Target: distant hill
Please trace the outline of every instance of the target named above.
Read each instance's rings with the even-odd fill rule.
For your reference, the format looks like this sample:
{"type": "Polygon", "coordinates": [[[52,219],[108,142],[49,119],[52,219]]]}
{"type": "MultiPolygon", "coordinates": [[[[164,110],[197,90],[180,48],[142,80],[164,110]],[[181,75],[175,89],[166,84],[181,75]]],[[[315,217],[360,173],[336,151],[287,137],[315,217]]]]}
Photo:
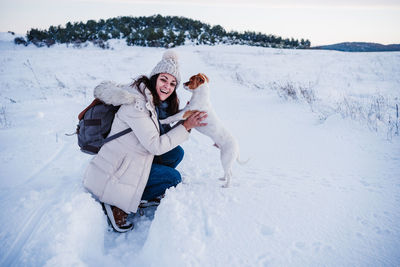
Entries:
{"type": "Polygon", "coordinates": [[[147,17],[121,17],[111,18],[106,20],[102,19],[98,21],[90,20],[85,23],[81,22],[68,22],[65,27],[59,26],[51,26],[46,30],[32,29],[26,34],[26,39],[20,37],[15,39],[16,44],[30,45],[31,43],[37,46],[50,46],[57,43],[62,44],[64,43],[79,46],[83,43],[89,41],[103,48],[107,48],[107,41],[110,39],[125,39],[128,45],[132,45],[154,47],[173,47],[186,44],[205,45],[226,44],[237,45],[245,45],[267,47],[305,49],[311,47],[311,42],[306,39],[299,40],[291,38],[284,38],[270,34],[264,34],[259,32],[247,31],[242,33],[235,31],[227,32],[222,26],[218,25],[213,26],[199,21],[183,17],[154,15],[147,17]]]}
{"type": "Polygon", "coordinates": [[[341,43],[335,44],[322,46],[312,47],[312,49],[333,50],[349,52],[372,52],[393,51],[400,51],[400,44],[393,44],[385,45],[377,43],[359,42],[343,42],[345,43],[341,43]]]}

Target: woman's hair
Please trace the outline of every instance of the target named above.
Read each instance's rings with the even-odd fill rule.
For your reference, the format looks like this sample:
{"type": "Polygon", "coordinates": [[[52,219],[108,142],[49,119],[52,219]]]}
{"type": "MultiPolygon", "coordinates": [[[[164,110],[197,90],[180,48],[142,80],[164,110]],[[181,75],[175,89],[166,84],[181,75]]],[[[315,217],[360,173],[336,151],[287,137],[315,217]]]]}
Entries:
{"type": "MultiPolygon", "coordinates": [[[[138,78],[132,83],[131,87],[136,87],[138,91],[144,94],[144,90],[143,92],[141,86],[142,84],[149,89],[153,97],[153,99],[154,105],[159,106],[161,103],[161,101],[158,94],[156,90],[156,85],[159,74],[155,74],[149,78],[147,76],[143,75],[138,78]]],[[[167,112],[171,115],[173,115],[179,112],[179,100],[176,93],[176,88],[175,88],[171,95],[165,100],[168,104],[167,112]]]]}

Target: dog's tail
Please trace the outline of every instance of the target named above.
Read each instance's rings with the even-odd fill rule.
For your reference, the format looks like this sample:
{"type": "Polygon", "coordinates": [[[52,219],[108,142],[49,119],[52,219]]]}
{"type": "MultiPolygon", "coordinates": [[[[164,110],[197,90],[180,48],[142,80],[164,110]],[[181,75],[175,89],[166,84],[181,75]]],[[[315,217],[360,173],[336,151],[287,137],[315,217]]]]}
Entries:
{"type": "Polygon", "coordinates": [[[243,165],[248,163],[249,162],[251,158],[250,157],[244,161],[241,160],[239,154],[236,160],[239,164],[243,165]]]}

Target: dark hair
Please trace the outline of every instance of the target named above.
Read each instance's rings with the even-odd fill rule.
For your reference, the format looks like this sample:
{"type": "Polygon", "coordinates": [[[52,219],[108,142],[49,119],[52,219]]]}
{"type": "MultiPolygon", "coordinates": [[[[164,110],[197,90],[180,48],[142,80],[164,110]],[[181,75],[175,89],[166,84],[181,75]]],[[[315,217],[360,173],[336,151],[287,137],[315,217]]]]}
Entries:
{"type": "MultiPolygon", "coordinates": [[[[153,101],[155,106],[159,106],[161,103],[161,101],[158,94],[156,90],[156,85],[159,74],[155,74],[149,78],[147,76],[143,75],[138,78],[132,83],[131,87],[136,87],[138,91],[144,94],[144,92],[141,88],[141,84],[142,84],[146,85],[144,86],[149,89],[153,97],[153,101]]],[[[179,100],[177,96],[176,90],[176,86],[174,90],[172,93],[165,101],[167,101],[168,105],[167,112],[171,115],[173,115],[179,112],[179,100]]]]}

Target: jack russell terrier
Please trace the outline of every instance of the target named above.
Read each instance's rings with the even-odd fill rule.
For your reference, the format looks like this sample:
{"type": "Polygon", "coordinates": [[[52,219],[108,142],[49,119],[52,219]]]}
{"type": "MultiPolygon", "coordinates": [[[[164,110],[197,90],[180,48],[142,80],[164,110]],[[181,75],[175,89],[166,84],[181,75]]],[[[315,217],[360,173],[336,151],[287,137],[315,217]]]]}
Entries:
{"type": "Polygon", "coordinates": [[[220,149],[221,162],[224,170],[224,177],[220,179],[226,182],[224,187],[229,187],[232,174],[232,167],[235,160],[240,164],[244,164],[246,162],[241,162],[239,158],[239,148],[236,140],[222,124],[211,106],[209,98],[209,88],[208,84],[209,80],[205,74],[199,73],[199,74],[192,76],[189,81],[183,84],[185,89],[193,93],[189,102],[183,110],[174,115],[160,121],[161,124],[167,124],[186,119],[193,113],[199,111],[207,112],[208,116],[203,122],[207,123],[207,126],[197,127],[196,130],[210,137],[215,142],[215,146],[220,149]]]}

